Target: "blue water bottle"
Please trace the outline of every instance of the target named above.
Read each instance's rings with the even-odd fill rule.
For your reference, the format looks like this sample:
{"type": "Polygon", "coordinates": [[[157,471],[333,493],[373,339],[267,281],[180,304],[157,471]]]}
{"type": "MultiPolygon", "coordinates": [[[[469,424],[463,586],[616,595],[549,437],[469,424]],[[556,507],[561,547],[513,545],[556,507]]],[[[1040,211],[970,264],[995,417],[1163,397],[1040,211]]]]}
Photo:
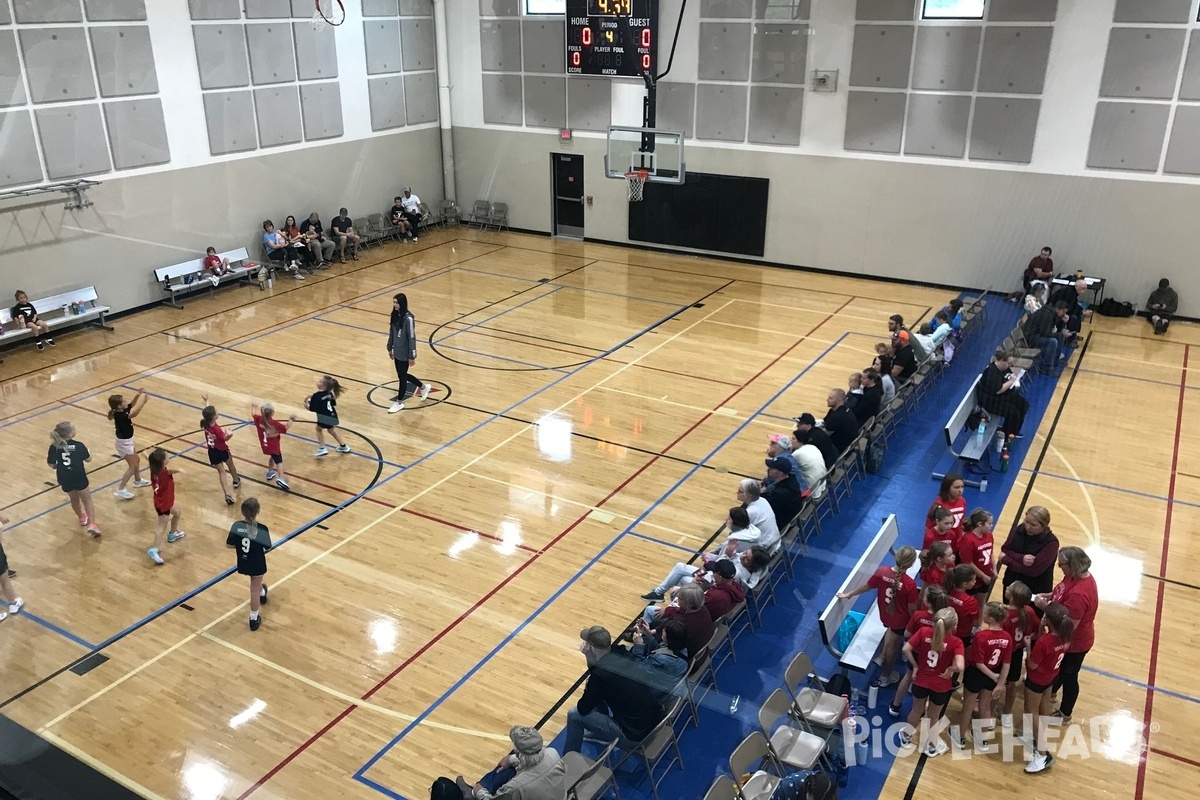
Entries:
{"type": "Polygon", "coordinates": [[[986,415],[981,412],[980,419],[976,432],[977,444],[983,448],[986,437],[988,421],[986,415]]]}

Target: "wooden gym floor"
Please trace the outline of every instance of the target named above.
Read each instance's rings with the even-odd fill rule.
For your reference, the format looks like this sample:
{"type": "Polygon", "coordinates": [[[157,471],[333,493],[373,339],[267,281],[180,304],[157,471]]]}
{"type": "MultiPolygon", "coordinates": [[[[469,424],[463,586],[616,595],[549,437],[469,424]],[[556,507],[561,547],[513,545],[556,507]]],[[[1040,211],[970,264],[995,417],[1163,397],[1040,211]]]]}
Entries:
{"type": "MultiPolygon", "coordinates": [[[[114,333],[91,330],[62,336],[53,351],[11,350],[1,366],[7,552],[29,610],[0,624],[1,712],[148,798],[421,798],[436,775],[482,775],[507,748],[507,728],[540,720],[583,671],[577,631],[594,622],[619,630],[643,605],[637,596],[722,523],[739,475],[759,475],[765,435],[802,410],[821,409],[827,390],[867,363],[891,313],[917,320],[949,298],[945,291],[519,235],[436,230],[417,245],[386,245],[300,284],[284,279],[269,292],[244,287],[117,319],[114,333]],[[272,534],[287,541],[268,557],[271,598],[258,633],[246,629],[247,581],[233,574],[224,538],[236,511],[225,506],[198,434],[200,397],[205,391],[220,411],[245,481],[238,497],[258,496],[272,534]],[[141,387],[151,396],[137,423],[141,453],[159,445],[178,455],[177,503],[188,538],[166,548],[167,566],[154,567],[145,555],[154,518],[147,489],[126,503],[111,494],[123,468],[112,454],[106,397],[141,387]],[[83,535],[43,461],[52,426],[69,418],[94,455],[90,470],[102,540],[83,535]],[[391,417],[385,413],[395,379],[384,347],[391,296],[407,291],[422,342],[414,372],[436,388],[430,399],[391,417]],[[283,444],[293,493],[268,487],[246,408],[252,399],[269,400],[302,420],[283,444]],[[314,428],[301,402],[324,371],[342,380],[341,418],[354,454],[312,457],[314,428]]],[[[1164,340],[1137,321],[1097,321],[1073,385],[1064,378],[1030,452],[1054,432],[1044,461],[1022,474],[1001,519],[1012,520],[1029,485],[1029,503],[1049,505],[1061,540],[1088,546],[1102,587],[1099,644],[1089,657],[1077,719],[1113,714],[1105,747],[1085,760],[1063,760],[1037,783],[1039,797],[1184,797],[1200,776],[1189,740],[1200,720],[1187,666],[1195,647],[1200,479],[1186,457],[1200,445],[1199,382],[1187,363],[1200,331],[1178,324],[1164,340]],[[1157,725],[1147,757],[1138,759],[1141,723],[1157,725]]],[[[1017,765],[945,759],[924,764],[916,796],[945,796],[971,776],[998,789],[1026,781],[1017,765]]],[[[916,760],[898,760],[883,795],[905,796],[916,760]]],[[[552,737],[565,722],[561,708],[545,726],[552,737]]],[[[914,491],[933,494],[926,476],[914,476],[914,491]]]]}

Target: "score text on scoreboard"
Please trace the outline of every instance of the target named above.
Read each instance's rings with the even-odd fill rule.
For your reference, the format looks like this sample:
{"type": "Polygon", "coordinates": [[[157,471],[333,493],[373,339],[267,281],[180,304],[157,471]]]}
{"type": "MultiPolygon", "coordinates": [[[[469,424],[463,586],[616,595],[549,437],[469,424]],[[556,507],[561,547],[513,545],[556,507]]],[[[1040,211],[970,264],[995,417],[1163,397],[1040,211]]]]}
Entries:
{"type": "Polygon", "coordinates": [[[656,68],[655,50],[657,45],[656,12],[657,0],[566,0],[566,62],[568,74],[638,77],[648,72],[653,74],[656,68]]]}

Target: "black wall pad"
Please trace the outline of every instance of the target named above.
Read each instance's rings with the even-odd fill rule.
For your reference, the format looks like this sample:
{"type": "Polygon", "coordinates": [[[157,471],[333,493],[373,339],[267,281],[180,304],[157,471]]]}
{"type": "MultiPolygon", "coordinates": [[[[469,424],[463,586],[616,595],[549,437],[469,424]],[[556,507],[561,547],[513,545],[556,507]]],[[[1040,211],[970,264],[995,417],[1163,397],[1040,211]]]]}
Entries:
{"type": "Polygon", "coordinates": [[[139,796],[37,736],[4,716],[0,715],[0,800],[134,800],[139,800],[139,796]]]}

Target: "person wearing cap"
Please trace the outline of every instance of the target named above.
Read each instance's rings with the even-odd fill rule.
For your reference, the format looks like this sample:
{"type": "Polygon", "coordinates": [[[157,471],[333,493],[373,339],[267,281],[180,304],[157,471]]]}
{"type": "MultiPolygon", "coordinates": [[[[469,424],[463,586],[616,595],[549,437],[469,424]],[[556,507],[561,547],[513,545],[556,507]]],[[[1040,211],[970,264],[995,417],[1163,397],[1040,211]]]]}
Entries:
{"type": "Polygon", "coordinates": [[[828,434],[839,455],[849,447],[858,435],[861,426],[856,416],[845,404],[846,392],[839,388],[834,388],[827,394],[827,401],[829,409],[824,419],[822,427],[828,434]]]}
{"type": "Polygon", "coordinates": [[[898,337],[893,344],[893,350],[891,374],[894,380],[902,383],[910,378],[917,370],[917,358],[910,341],[907,331],[900,331],[903,335],[898,337]]]}
{"type": "MultiPolygon", "coordinates": [[[[764,498],[772,509],[776,525],[779,530],[784,530],[800,511],[803,503],[803,491],[795,477],[785,471],[790,467],[787,461],[779,457],[765,460],[768,478],[774,482],[770,490],[765,493],[764,498]]],[[[778,541],[769,545],[760,541],[761,546],[773,548],[778,541]]]]}
{"type": "Polygon", "coordinates": [[[812,499],[817,500],[823,496],[825,491],[824,477],[827,473],[828,467],[823,455],[814,442],[814,435],[821,429],[810,426],[807,430],[797,429],[794,433],[793,441],[794,445],[793,456],[799,466],[803,483],[812,499]]]}
{"type": "Polygon", "coordinates": [[[665,712],[652,687],[639,678],[637,666],[628,656],[612,651],[612,640],[608,631],[600,626],[591,626],[580,631],[581,648],[588,665],[588,676],[583,693],[576,706],[568,711],[564,752],[579,752],[586,734],[607,742],[615,740],[622,749],[628,751],[637,747],[664,718],[665,712]]]}
{"type": "Polygon", "coordinates": [[[1178,296],[1176,291],[1171,287],[1168,278],[1162,278],[1158,284],[1158,288],[1151,293],[1147,301],[1147,318],[1153,328],[1156,335],[1160,335],[1166,332],[1171,320],[1178,309],[1178,296]]]}
{"type": "Polygon", "coordinates": [[[734,577],[744,590],[751,591],[756,587],[770,561],[771,553],[763,547],[755,545],[731,558],[720,556],[706,556],[701,565],[679,562],[672,569],[665,580],[656,588],[641,596],[646,601],[660,601],[664,599],[667,592],[679,585],[696,582],[707,588],[714,584],[713,572],[721,562],[731,563],[734,568],[734,577]]]}
{"type": "MultiPolygon", "coordinates": [[[[818,426],[814,416],[810,413],[805,413],[794,419],[796,426],[794,436],[802,431],[809,434],[809,442],[820,451],[826,468],[831,468],[837,460],[839,453],[826,431],[818,426]]],[[[795,454],[795,446],[792,453],[795,454]]]]}
{"type": "Polygon", "coordinates": [[[455,780],[465,799],[486,800],[562,800],[567,789],[565,766],[556,750],[545,746],[543,737],[536,728],[515,725],[508,734],[513,746],[513,752],[501,759],[494,770],[472,787],[460,776],[455,780]]]}
{"type": "Polygon", "coordinates": [[[708,571],[713,582],[704,592],[704,605],[715,623],[744,600],[746,595],[745,588],[736,579],[737,572],[735,563],[729,560],[719,560],[712,563],[708,571]]]}
{"type": "Polygon", "coordinates": [[[398,200],[401,207],[403,215],[407,221],[409,227],[407,233],[408,237],[414,242],[418,241],[419,226],[422,216],[422,212],[420,206],[421,202],[419,197],[412,193],[411,187],[405,187],[403,194],[398,200]]]}
{"type": "MultiPolygon", "coordinates": [[[[792,445],[790,437],[785,434],[769,434],[768,439],[769,444],[766,453],[768,459],[780,457],[791,462],[791,474],[799,479],[800,475],[798,466],[792,456],[792,445]]],[[[764,479],[763,490],[769,488],[768,482],[764,479]]]]}
{"type": "Polygon", "coordinates": [[[762,482],[748,478],[740,481],[736,495],[737,499],[745,509],[749,519],[750,524],[760,532],[759,539],[751,544],[759,544],[773,551],[779,541],[781,533],[776,523],[772,507],[762,496],[762,482]]]}

